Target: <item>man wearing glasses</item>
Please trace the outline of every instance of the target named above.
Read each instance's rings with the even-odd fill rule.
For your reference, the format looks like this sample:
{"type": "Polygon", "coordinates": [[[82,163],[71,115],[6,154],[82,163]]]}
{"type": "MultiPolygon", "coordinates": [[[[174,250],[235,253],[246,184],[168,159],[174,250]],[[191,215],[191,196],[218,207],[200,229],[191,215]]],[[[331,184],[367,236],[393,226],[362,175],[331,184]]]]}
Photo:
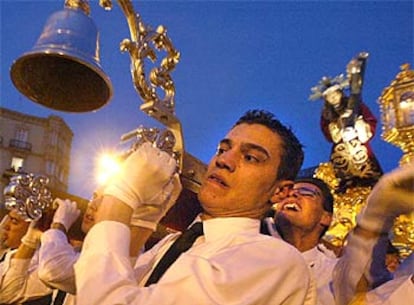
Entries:
{"type": "Polygon", "coordinates": [[[273,218],[266,218],[267,228],[271,235],[284,240],[298,249],[301,253],[311,270],[316,284],[318,304],[327,305],[335,304],[334,298],[330,285],[332,278],[332,271],[337,261],[334,253],[321,246],[320,241],[321,238],[329,227],[332,219],[333,209],[333,197],[328,186],[321,180],[317,178],[301,178],[296,180],[289,190],[285,191],[284,197],[277,193],[272,199],[279,198],[275,200],[275,214],[273,218]]]}

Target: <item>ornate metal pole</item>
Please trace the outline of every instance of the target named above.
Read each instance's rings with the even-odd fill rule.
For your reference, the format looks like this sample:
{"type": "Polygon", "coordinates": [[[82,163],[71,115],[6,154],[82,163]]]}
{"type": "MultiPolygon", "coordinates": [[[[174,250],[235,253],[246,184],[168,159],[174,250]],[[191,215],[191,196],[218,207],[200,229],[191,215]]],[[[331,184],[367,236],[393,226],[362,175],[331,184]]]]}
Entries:
{"type": "MultiPolygon", "coordinates": [[[[11,69],[11,77],[17,89],[33,101],[56,110],[74,112],[84,112],[98,109],[110,100],[112,93],[111,82],[100,66],[99,57],[99,45],[97,29],[90,16],[89,0],[66,0],[64,10],[53,14],[49,19],[34,48],[15,61],[11,69]]],[[[180,55],[167,35],[166,29],[161,25],[154,30],[145,24],[135,11],[131,1],[119,0],[118,3],[126,18],[131,37],[120,42],[120,51],[129,53],[131,60],[131,73],[134,86],[143,102],[139,109],[158,121],[168,129],[164,131],[153,128],[140,127],[121,136],[121,141],[136,140],[131,146],[132,150],[142,141],[152,139],[153,144],[170,153],[176,158],[184,187],[197,192],[206,166],[196,158],[185,152],[181,123],[175,115],[175,88],[171,73],[179,61],[180,55]],[[145,63],[150,63],[156,66],[149,70],[145,63]],[[160,52],[166,57],[161,58],[160,52]]],[[[112,0],[100,0],[99,5],[108,11],[112,8],[112,0]]]]}

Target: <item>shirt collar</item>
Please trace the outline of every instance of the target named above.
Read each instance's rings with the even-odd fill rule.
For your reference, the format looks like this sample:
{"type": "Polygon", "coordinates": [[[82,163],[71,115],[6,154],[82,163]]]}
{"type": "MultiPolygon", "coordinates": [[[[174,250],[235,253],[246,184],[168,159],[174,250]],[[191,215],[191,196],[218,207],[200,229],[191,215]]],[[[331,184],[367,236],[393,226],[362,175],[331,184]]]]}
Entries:
{"type": "Polygon", "coordinates": [[[320,251],[316,248],[318,247],[315,247],[303,252],[302,251],[302,255],[307,263],[308,263],[312,268],[314,264],[318,257],[318,252],[320,251]]]}
{"type": "MultiPolygon", "coordinates": [[[[234,235],[239,233],[257,235],[260,231],[260,220],[256,219],[241,217],[219,217],[217,218],[213,218],[203,221],[203,229],[205,240],[208,241],[217,239],[221,238],[225,236],[229,236],[234,235]]],[[[198,215],[193,223],[201,220],[200,215],[198,215]]]]}

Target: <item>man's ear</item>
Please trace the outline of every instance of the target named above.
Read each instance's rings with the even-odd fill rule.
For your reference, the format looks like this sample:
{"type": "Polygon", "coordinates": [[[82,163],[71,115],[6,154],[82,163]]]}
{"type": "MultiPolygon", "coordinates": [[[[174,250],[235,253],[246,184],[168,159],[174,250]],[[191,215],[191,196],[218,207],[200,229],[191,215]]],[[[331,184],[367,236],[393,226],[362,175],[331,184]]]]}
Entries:
{"type": "Polygon", "coordinates": [[[324,226],[329,227],[331,223],[333,215],[332,214],[332,213],[325,211],[323,211],[320,222],[321,225],[324,226]]]}
{"type": "Polygon", "coordinates": [[[272,205],[273,204],[278,203],[288,196],[288,195],[290,191],[293,187],[294,183],[292,180],[282,180],[284,181],[280,181],[273,194],[271,198],[272,205]]]}

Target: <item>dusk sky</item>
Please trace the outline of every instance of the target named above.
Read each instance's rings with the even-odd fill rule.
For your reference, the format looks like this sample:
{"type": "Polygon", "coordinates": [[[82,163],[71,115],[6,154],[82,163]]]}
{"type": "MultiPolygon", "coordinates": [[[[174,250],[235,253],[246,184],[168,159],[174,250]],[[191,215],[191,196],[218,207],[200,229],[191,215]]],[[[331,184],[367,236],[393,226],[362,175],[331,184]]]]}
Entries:
{"type": "MultiPolygon", "coordinates": [[[[362,98],[378,119],[377,132],[371,144],[384,172],[397,167],[403,151],[381,139],[381,122],[378,99],[383,91],[400,71],[400,66],[405,63],[414,64],[413,1],[353,1],[133,1],[136,12],[140,14],[145,24],[155,28],[161,24],[165,26],[174,45],[181,54],[181,60],[172,74],[176,90],[176,114],[182,123],[186,150],[207,164],[214,152],[217,144],[238,117],[248,109],[259,108],[270,110],[283,122],[291,127],[305,146],[304,169],[329,160],[331,146],[322,135],[318,124],[323,101],[309,101],[310,89],[324,76],[335,76],[344,72],[348,61],[361,51],[369,52],[362,98]]],[[[116,148],[121,135],[140,126],[159,126],[158,122],[140,111],[141,100],[134,88],[129,70],[130,56],[119,51],[119,43],[125,38],[130,38],[125,18],[116,1],[113,1],[113,10],[108,12],[99,6],[97,1],[91,1],[91,16],[100,31],[101,65],[113,83],[114,95],[107,105],[95,112],[76,114],[51,110],[31,101],[18,92],[10,80],[9,71],[13,61],[32,48],[40,34],[47,19],[53,12],[63,9],[64,1],[36,1],[0,0],[1,22],[1,46],[0,103],[2,107],[37,116],[46,117],[52,114],[62,117],[74,133],[71,160],[69,192],[82,197],[89,197],[96,185],[93,168],[96,158],[101,151],[116,148]]]]}

